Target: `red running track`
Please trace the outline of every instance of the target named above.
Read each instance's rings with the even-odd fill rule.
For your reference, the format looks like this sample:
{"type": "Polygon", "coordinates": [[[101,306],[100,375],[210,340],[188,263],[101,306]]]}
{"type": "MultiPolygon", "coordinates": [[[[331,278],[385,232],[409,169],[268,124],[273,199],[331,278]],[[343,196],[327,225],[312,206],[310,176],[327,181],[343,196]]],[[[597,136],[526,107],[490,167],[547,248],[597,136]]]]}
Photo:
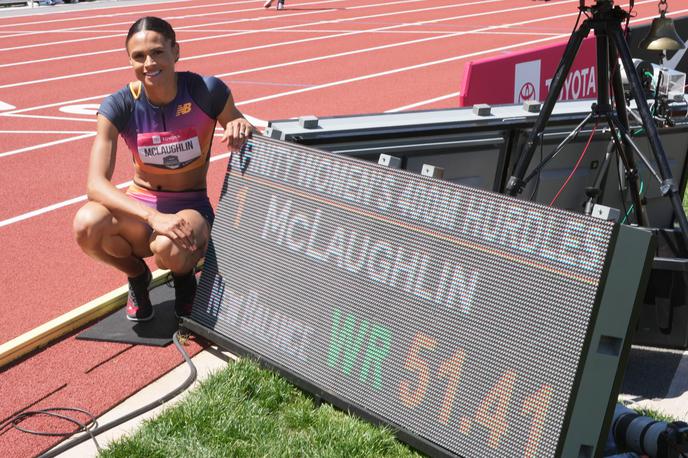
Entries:
{"type": "MultiPolygon", "coordinates": [[[[408,108],[425,109],[456,107],[464,66],[468,61],[565,40],[575,23],[578,1],[536,2],[529,0],[289,0],[286,11],[263,10],[261,0],[195,1],[157,2],[84,3],[75,8],[39,8],[21,17],[9,10],[0,12],[0,202],[0,284],[3,288],[0,297],[0,342],[4,343],[124,284],[123,276],[81,254],[71,235],[71,220],[84,198],[87,160],[95,126],[94,109],[107,94],[114,92],[133,78],[122,43],[129,25],[141,15],[157,15],[172,22],[181,45],[180,69],[219,76],[228,84],[241,111],[260,120],[281,119],[311,114],[324,116],[391,111],[408,108]]],[[[0,373],[0,390],[3,394],[0,420],[29,406],[74,405],[100,414],[181,362],[173,348],[157,349],[79,341],[69,337],[0,373]]],[[[11,431],[0,435],[1,456],[32,456],[56,441],[11,431]]],[[[208,186],[212,202],[217,202],[226,164],[220,144],[214,146],[208,186]]],[[[113,182],[126,183],[131,177],[130,160],[122,143],[113,182]]],[[[650,20],[656,13],[656,0],[636,1],[635,24],[650,20]]]]}

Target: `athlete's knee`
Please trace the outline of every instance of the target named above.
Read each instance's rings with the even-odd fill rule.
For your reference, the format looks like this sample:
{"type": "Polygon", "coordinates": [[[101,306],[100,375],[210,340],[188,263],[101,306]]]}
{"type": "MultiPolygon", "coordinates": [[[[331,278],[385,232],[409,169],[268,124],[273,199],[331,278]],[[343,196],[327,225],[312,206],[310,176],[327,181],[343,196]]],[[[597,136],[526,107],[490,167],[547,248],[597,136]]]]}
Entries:
{"type": "Polygon", "coordinates": [[[150,243],[150,248],[152,252],[156,256],[162,255],[167,257],[177,250],[174,243],[171,239],[166,236],[155,234],[154,235],[150,243]]]}
{"type": "Polygon", "coordinates": [[[178,252],[172,255],[164,253],[154,255],[154,258],[159,268],[168,269],[175,273],[185,273],[190,271],[195,265],[199,257],[192,252],[185,251],[183,252],[178,252]]]}
{"type": "Polygon", "coordinates": [[[165,268],[177,273],[181,273],[189,271],[203,254],[200,249],[192,250],[186,249],[178,245],[169,238],[165,236],[157,235],[151,243],[150,248],[154,255],[158,267],[165,268]]]}
{"type": "Polygon", "coordinates": [[[92,249],[100,244],[107,226],[111,223],[112,216],[106,208],[99,204],[90,201],[89,203],[80,208],[74,218],[73,223],[73,233],[78,244],[84,249],[92,249]]]}

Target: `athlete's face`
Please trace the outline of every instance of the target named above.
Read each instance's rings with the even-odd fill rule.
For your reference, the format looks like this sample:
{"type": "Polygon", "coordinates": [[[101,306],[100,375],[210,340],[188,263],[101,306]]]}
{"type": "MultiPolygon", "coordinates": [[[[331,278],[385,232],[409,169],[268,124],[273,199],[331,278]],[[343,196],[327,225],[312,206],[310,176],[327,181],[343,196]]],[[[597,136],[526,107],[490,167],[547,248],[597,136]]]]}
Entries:
{"type": "Polygon", "coordinates": [[[127,50],[129,54],[130,62],[136,75],[137,79],[144,83],[148,87],[174,83],[175,79],[175,71],[174,66],[179,57],[179,47],[177,43],[173,44],[161,34],[157,32],[148,30],[144,30],[137,33],[132,36],[127,43],[127,50]]]}

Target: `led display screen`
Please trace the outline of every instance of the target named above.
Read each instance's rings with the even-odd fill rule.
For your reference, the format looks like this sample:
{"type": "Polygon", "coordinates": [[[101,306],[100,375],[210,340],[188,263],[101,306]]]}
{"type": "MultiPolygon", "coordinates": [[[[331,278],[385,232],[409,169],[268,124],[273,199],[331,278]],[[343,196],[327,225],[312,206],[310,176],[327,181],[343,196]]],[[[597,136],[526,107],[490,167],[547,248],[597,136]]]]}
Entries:
{"type": "Polygon", "coordinates": [[[231,158],[191,320],[301,379],[316,391],[329,394],[434,446],[436,452],[471,457],[498,456],[559,457],[585,354],[609,263],[609,249],[619,229],[612,223],[355,159],[258,136],[231,158]]]}

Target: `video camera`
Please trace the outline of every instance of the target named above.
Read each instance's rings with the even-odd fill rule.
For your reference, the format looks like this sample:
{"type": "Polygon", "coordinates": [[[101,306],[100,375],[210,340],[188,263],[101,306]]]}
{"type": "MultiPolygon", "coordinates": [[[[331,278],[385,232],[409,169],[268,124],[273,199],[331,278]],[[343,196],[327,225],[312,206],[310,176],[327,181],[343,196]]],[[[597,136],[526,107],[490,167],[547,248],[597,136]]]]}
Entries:
{"type": "MultiPolygon", "coordinates": [[[[639,77],[644,94],[650,107],[651,112],[656,123],[663,126],[672,126],[675,119],[688,117],[688,98],[685,93],[686,81],[686,73],[671,69],[640,59],[633,59],[636,71],[639,77]]],[[[623,69],[621,75],[625,95],[628,103],[631,97],[631,90],[627,75],[623,69]]]]}
{"type": "Polygon", "coordinates": [[[618,450],[630,451],[646,455],[652,458],[673,458],[688,457],[688,424],[680,421],[669,423],[655,420],[649,417],[641,415],[631,410],[622,407],[615,412],[611,432],[618,450]]]}

